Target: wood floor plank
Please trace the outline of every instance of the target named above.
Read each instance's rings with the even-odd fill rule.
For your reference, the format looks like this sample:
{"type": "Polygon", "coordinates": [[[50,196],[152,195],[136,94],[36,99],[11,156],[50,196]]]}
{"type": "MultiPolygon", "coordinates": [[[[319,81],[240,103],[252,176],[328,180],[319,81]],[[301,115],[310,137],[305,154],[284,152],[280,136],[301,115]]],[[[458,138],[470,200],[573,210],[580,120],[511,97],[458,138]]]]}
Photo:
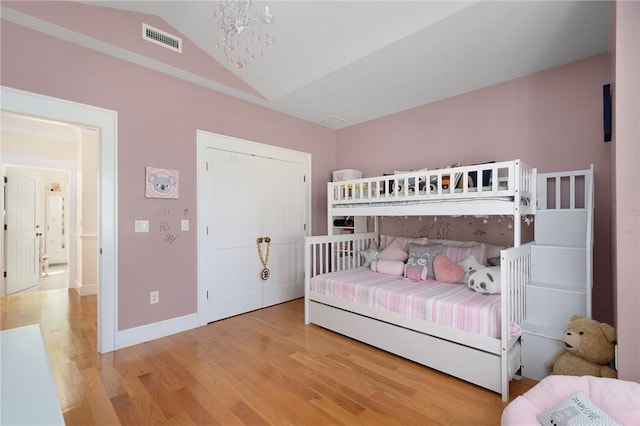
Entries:
{"type": "Polygon", "coordinates": [[[72,360],[68,360],[65,362],[59,362],[55,364],[55,368],[53,369],[54,377],[62,411],[66,411],[79,405],[83,402],[84,396],[82,389],[82,378],[76,367],[76,364],[72,360]]]}
{"type": "Polygon", "coordinates": [[[244,401],[243,393],[237,389],[237,385],[234,381],[220,375],[218,370],[214,368],[207,362],[199,362],[197,364],[185,357],[178,356],[179,363],[184,360],[190,365],[196,365],[190,377],[186,376],[185,384],[191,394],[209,413],[214,419],[214,424],[230,425],[243,424],[240,418],[238,418],[231,408],[244,401]]]}
{"type": "Polygon", "coordinates": [[[97,420],[94,417],[88,400],[89,399],[85,398],[73,407],[68,409],[63,412],[63,417],[66,425],[70,426],[92,424],[99,424],[97,420]]]}
{"type": "MultiPolygon", "coordinates": [[[[143,419],[138,413],[134,404],[128,394],[122,394],[111,399],[111,403],[119,419],[121,425],[134,425],[143,424],[143,419]]],[[[88,422],[85,424],[93,424],[95,423],[88,422]]]]}
{"type": "Polygon", "coordinates": [[[254,391],[252,387],[248,387],[237,381],[233,375],[228,370],[214,362],[214,356],[210,351],[193,350],[181,350],[172,354],[181,365],[185,366],[191,375],[185,377],[185,382],[192,393],[207,409],[217,420],[221,424],[244,424],[230,409],[243,401],[246,405],[257,406],[257,410],[271,424],[277,424],[277,416],[272,413],[271,407],[263,402],[254,391]]]}
{"type": "MultiPolygon", "coordinates": [[[[181,406],[193,420],[196,424],[203,425],[217,425],[232,424],[228,422],[221,422],[210,412],[205,407],[205,402],[198,400],[188,388],[182,388],[174,392],[174,395],[179,402],[181,406]]],[[[225,416],[225,420],[230,418],[229,416],[225,416]]]]}
{"type": "Polygon", "coordinates": [[[123,384],[132,403],[143,424],[166,424],[167,420],[159,406],[159,402],[155,398],[156,395],[149,394],[140,380],[140,377],[151,372],[144,362],[138,362],[126,369],[121,375],[123,379],[123,384]]]}
{"type": "Polygon", "coordinates": [[[138,378],[147,391],[153,398],[157,404],[166,419],[179,415],[183,411],[181,402],[176,399],[176,392],[168,390],[160,378],[159,378],[153,373],[148,373],[138,376],[138,378]]]}
{"type": "Polygon", "coordinates": [[[190,416],[185,412],[183,412],[178,415],[168,419],[169,425],[174,426],[195,426],[197,425],[190,416]]]}
{"type": "Polygon", "coordinates": [[[230,410],[246,425],[267,425],[269,424],[261,415],[246,404],[242,400],[239,403],[231,407],[230,410]]]}
{"type": "Polygon", "coordinates": [[[98,371],[94,368],[89,368],[81,371],[83,389],[89,406],[91,410],[93,419],[95,419],[95,424],[108,425],[118,424],[118,417],[113,406],[111,405],[109,396],[103,385],[101,377],[98,371]]]}
{"type": "MultiPolygon", "coordinates": [[[[42,327],[65,420],[68,425],[145,425],[149,424],[204,425],[451,425],[499,424],[501,414],[506,404],[501,401],[500,395],[316,326],[304,324],[303,300],[298,300],[226,319],[189,331],[105,354],[96,353],[96,296],[79,297],[73,290],[52,290],[46,292],[0,297],[0,328],[5,329],[36,323],[42,327]]],[[[511,384],[510,395],[511,399],[531,388],[536,382],[526,379],[511,384]]]]}
{"type": "Polygon", "coordinates": [[[284,379],[274,367],[259,360],[252,360],[250,355],[237,351],[228,351],[232,347],[228,342],[224,342],[219,346],[223,350],[234,354],[234,357],[226,357],[223,364],[225,369],[231,373],[236,381],[243,383],[248,388],[257,388],[261,391],[256,394],[263,403],[261,405],[269,405],[278,417],[284,419],[288,418],[291,423],[295,425],[316,423],[322,421],[323,413],[316,410],[312,410],[306,404],[305,396],[295,392],[291,386],[283,386],[284,379]],[[291,406],[300,407],[291,411],[291,406]],[[247,368],[247,363],[251,363],[251,368],[247,368]]]}

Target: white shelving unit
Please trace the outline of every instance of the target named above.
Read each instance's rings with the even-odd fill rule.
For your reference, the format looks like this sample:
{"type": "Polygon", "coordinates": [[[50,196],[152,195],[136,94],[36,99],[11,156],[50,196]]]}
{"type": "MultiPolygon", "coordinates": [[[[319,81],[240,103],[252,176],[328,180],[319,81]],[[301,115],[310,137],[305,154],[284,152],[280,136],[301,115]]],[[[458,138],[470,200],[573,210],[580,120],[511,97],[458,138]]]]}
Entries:
{"type": "MultiPolygon", "coordinates": [[[[356,217],[340,216],[338,217],[329,218],[329,235],[333,235],[350,234],[367,232],[367,228],[366,217],[356,217]],[[336,225],[336,221],[346,221],[350,224],[340,225],[336,225]]],[[[350,246],[345,242],[343,246],[338,246],[334,247],[335,253],[342,257],[353,255],[353,247],[350,246]]]]}
{"type": "Polygon", "coordinates": [[[525,323],[523,323],[522,353],[523,375],[538,380],[548,375],[547,364],[563,347],[563,333],[572,315],[577,314],[591,318],[591,302],[593,251],[593,165],[587,170],[570,172],[538,174],[538,203],[534,225],[535,243],[531,248],[531,278],[526,287],[525,323]],[[547,198],[541,197],[546,192],[547,198]]]}
{"type": "Polygon", "coordinates": [[[335,235],[342,234],[347,234],[367,232],[366,217],[357,217],[341,216],[339,217],[333,217],[330,226],[332,230],[331,234],[335,235]],[[341,225],[336,225],[336,221],[345,221],[349,224],[341,225]]]}
{"type": "MultiPolygon", "coordinates": [[[[366,217],[358,216],[333,216],[329,215],[328,220],[328,235],[334,235],[360,233],[367,232],[367,222],[366,217]],[[337,224],[337,222],[346,222],[343,224],[337,224]]],[[[362,177],[362,172],[354,169],[343,169],[333,171],[333,181],[338,182],[350,179],[358,179],[362,177]]],[[[330,202],[330,197],[328,197],[328,202],[330,202]]],[[[354,190],[351,187],[349,191],[354,190]]]]}

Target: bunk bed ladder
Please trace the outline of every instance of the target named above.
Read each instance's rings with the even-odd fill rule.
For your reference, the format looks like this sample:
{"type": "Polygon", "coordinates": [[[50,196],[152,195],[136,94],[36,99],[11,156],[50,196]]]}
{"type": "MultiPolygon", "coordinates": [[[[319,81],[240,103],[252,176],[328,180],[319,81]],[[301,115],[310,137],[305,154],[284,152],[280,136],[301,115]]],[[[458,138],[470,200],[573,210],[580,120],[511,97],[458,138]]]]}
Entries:
{"type": "Polygon", "coordinates": [[[531,248],[531,279],[526,288],[525,322],[523,326],[523,354],[524,376],[539,380],[548,375],[547,364],[562,348],[564,330],[572,315],[578,314],[591,318],[592,265],[593,261],[593,210],[594,192],[593,187],[594,169],[592,164],[588,170],[538,174],[537,188],[538,194],[534,230],[535,243],[531,248]]]}

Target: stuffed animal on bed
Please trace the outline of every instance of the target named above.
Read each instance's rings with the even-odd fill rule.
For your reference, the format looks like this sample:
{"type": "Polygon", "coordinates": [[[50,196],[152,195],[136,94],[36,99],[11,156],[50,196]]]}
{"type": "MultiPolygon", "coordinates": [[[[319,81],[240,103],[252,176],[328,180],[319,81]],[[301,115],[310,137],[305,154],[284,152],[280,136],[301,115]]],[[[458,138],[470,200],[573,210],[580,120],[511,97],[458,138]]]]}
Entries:
{"type": "Polygon", "coordinates": [[[493,294],[497,294],[501,292],[501,267],[486,267],[479,270],[470,275],[468,285],[469,289],[485,295],[493,294]]]}
{"type": "Polygon", "coordinates": [[[362,257],[363,267],[369,267],[374,260],[377,260],[377,257],[380,251],[376,243],[372,242],[369,247],[366,251],[360,251],[360,256],[362,257]]]}
{"type": "Polygon", "coordinates": [[[485,268],[485,265],[478,261],[474,255],[470,255],[462,261],[459,265],[463,268],[464,272],[464,276],[462,278],[459,282],[466,284],[468,284],[470,276],[477,271],[485,268]]]}
{"type": "Polygon", "coordinates": [[[577,315],[573,315],[564,334],[564,348],[548,365],[549,370],[552,375],[561,375],[582,376],[586,375],[598,377],[617,378],[617,371],[607,365],[615,358],[616,331],[611,325],[577,315]]]}

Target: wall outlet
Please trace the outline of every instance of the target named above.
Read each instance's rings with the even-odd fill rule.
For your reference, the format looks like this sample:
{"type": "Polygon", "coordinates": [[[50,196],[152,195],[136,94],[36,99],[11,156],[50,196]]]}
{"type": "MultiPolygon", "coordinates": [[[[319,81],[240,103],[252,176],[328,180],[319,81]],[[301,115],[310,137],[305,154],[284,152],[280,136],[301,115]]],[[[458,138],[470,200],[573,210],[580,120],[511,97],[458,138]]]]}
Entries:
{"type": "Polygon", "coordinates": [[[159,303],[159,291],[154,291],[150,292],[150,304],[155,304],[159,303]]]}

